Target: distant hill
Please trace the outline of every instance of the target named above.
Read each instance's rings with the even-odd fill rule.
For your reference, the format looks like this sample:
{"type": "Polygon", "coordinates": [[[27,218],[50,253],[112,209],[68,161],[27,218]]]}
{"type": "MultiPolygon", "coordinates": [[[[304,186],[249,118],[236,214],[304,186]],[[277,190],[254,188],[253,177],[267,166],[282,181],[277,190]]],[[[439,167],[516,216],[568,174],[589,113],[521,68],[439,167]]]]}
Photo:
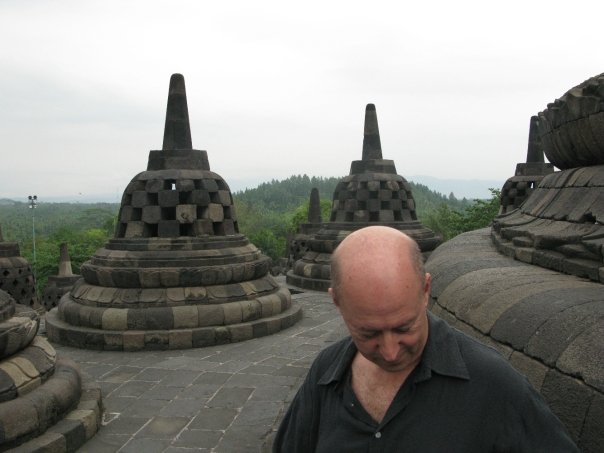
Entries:
{"type": "MultiPolygon", "coordinates": [[[[31,239],[32,215],[35,214],[36,233],[40,235],[49,235],[61,228],[72,228],[77,230],[91,228],[105,227],[114,220],[119,208],[119,203],[52,202],[39,197],[37,207],[33,213],[26,200],[18,201],[5,198],[0,199],[0,222],[5,240],[16,240],[21,241],[31,239]]],[[[237,191],[233,193],[239,216],[248,212],[250,216],[271,216],[275,218],[289,215],[301,205],[308,202],[311,189],[317,186],[322,200],[331,200],[336,186],[341,177],[310,177],[306,175],[294,175],[282,180],[274,180],[262,183],[254,188],[237,191]]],[[[453,209],[460,211],[465,209],[475,197],[459,198],[457,189],[446,192],[441,192],[426,184],[410,180],[418,215],[420,220],[443,204],[453,209]]],[[[481,187],[484,194],[481,198],[490,198],[488,188],[490,183],[473,181],[468,183],[468,187],[481,187]]],[[[494,182],[490,186],[499,187],[502,185],[494,182]]],[[[450,185],[445,187],[463,187],[450,185]]]]}
{"type": "Polygon", "coordinates": [[[106,228],[113,223],[119,209],[119,204],[111,203],[55,203],[39,202],[34,211],[30,209],[28,203],[8,200],[12,203],[0,203],[0,225],[5,240],[22,242],[31,239],[33,222],[35,221],[36,235],[43,236],[50,235],[63,228],[68,228],[76,230],[83,230],[91,228],[106,228]]]}
{"type": "MultiPolygon", "coordinates": [[[[331,200],[336,186],[341,177],[310,177],[306,175],[295,175],[283,180],[274,180],[264,183],[253,189],[247,189],[234,193],[235,200],[251,205],[256,205],[274,212],[285,213],[294,209],[309,200],[310,192],[313,187],[317,187],[321,199],[331,200]]],[[[470,204],[470,200],[462,199],[437,192],[425,185],[410,181],[417,211],[420,218],[428,212],[436,209],[442,204],[446,204],[453,209],[462,210],[470,204]]],[[[489,194],[483,198],[489,198],[489,194]]]]}
{"type": "Polygon", "coordinates": [[[460,199],[466,198],[471,200],[476,199],[491,199],[491,194],[488,188],[501,189],[506,180],[470,180],[448,179],[441,179],[429,176],[421,175],[406,177],[407,180],[427,186],[433,191],[447,195],[453,193],[456,198],[460,199]]]}

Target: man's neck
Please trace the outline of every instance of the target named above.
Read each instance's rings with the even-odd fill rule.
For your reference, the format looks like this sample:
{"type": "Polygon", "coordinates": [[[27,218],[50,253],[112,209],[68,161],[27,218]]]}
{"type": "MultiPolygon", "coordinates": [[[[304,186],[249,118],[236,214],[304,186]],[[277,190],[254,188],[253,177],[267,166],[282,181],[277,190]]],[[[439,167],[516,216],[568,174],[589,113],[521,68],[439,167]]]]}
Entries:
{"type": "Polygon", "coordinates": [[[379,423],[382,421],[397,393],[417,364],[416,363],[399,371],[386,371],[367,359],[358,352],[357,353],[351,365],[352,375],[352,388],[357,398],[364,408],[375,421],[379,423]]]}

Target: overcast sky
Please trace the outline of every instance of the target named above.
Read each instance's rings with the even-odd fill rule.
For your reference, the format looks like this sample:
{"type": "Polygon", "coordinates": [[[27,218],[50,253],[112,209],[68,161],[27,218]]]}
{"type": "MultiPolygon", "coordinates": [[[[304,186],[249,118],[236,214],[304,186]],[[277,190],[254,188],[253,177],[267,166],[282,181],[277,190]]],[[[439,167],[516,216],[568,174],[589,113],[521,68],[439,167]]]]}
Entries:
{"type": "Polygon", "coordinates": [[[0,0],[0,137],[1,143],[0,196],[23,200],[35,192],[40,199],[108,194],[117,202],[129,180],[146,168],[149,149],[161,149],[169,76],[177,71],[185,76],[194,149],[208,150],[211,167],[236,190],[296,174],[339,177],[349,173],[350,162],[361,157],[364,110],[366,103],[376,104],[384,158],[394,160],[399,174],[411,179],[418,174],[448,179],[504,180],[513,175],[516,163],[525,161],[530,118],[574,85],[604,71],[602,40],[604,3],[600,1],[380,1],[323,1],[88,0],[0,0]]]}

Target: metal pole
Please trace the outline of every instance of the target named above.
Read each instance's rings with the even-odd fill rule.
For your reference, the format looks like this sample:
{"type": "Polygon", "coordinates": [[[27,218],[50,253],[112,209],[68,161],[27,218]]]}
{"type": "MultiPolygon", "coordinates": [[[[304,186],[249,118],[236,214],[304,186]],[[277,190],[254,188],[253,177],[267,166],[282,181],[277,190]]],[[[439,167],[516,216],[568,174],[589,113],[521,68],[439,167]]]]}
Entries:
{"type": "Polygon", "coordinates": [[[36,256],[36,249],[35,226],[35,209],[37,205],[37,195],[30,196],[28,198],[30,203],[29,207],[32,211],[32,231],[33,253],[33,272],[34,282],[36,279],[36,265],[37,261],[36,256]]]}

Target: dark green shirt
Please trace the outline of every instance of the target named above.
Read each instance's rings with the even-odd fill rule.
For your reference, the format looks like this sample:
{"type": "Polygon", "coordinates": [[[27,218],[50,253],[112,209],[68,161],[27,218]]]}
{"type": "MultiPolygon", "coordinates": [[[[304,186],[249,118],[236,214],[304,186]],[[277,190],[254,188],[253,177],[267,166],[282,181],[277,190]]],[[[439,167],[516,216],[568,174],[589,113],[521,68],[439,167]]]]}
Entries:
{"type": "Polygon", "coordinates": [[[524,452],[579,452],[563,426],[525,377],[520,374],[496,351],[461,333],[433,315],[429,313],[429,337],[420,362],[399,390],[381,423],[377,423],[364,409],[354,394],[350,381],[350,365],[357,351],[350,337],[323,350],[316,359],[284,418],[275,439],[273,451],[286,453],[395,452],[445,452],[449,453],[524,452]]]}

